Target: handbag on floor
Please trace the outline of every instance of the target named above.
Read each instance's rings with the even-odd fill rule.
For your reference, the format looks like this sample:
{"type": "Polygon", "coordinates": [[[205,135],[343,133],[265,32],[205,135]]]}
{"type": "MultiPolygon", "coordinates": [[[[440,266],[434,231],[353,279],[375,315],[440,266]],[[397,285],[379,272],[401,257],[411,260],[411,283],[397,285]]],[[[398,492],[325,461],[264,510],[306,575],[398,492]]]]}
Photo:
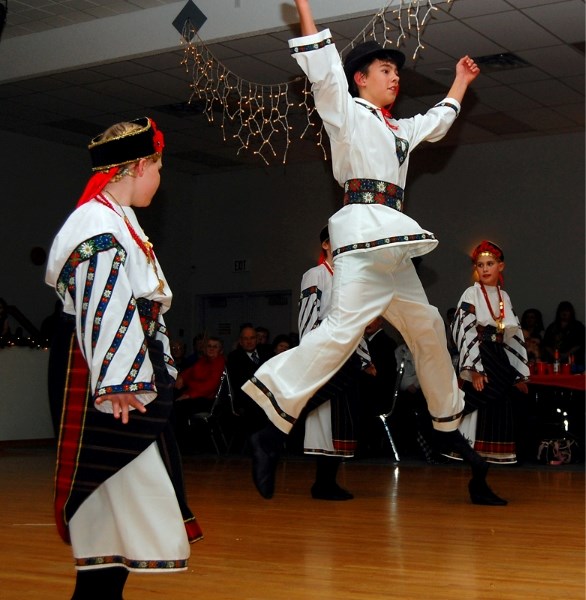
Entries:
{"type": "Polygon", "coordinates": [[[568,464],[572,462],[572,451],[576,443],[575,440],[567,438],[560,439],[550,439],[542,440],[539,446],[537,454],[538,461],[544,464],[557,465],[568,464]]]}

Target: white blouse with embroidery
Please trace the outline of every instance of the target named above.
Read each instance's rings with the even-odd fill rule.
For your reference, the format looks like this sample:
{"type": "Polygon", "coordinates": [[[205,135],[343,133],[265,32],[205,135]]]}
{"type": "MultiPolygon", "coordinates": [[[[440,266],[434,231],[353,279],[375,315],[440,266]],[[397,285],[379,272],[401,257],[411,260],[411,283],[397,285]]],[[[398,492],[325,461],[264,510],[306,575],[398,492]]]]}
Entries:
{"type": "MultiPolygon", "coordinates": [[[[459,351],[459,374],[462,379],[472,381],[472,371],[485,374],[480,354],[480,340],[477,329],[478,326],[489,326],[496,327],[497,324],[491,313],[479,283],[465,290],[458,303],[457,310],[451,326],[452,335],[459,351]]],[[[501,294],[504,304],[504,321],[503,344],[508,359],[513,368],[517,371],[517,381],[526,380],[529,376],[529,370],[523,333],[518,319],[513,309],[510,298],[506,292],[501,289],[501,294]]],[[[496,286],[484,286],[494,314],[499,315],[499,303],[498,290],[496,286]]]]}
{"type": "MultiPolygon", "coordinates": [[[[156,397],[153,368],[146,348],[145,337],[136,304],[137,299],[142,298],[161,303],[161,313],[158,318],[154,338],[162,342],[168,371],[174,379],[177,373],[171,358],[169,341],[162,314],[171,306],[172,295],[157,260],[157,273],[133,237],[120,214],[103,205],[94,199],[74,211],[67,220],[55,238],[49,256],[45,281],[57,291],[64,304],[64,313],[75,316],[77,340],[89,366],[94,399],[108,393],[134,393],[145,406],[156,397]],[[159,278],[164,284],[163,290],[159,290],[159,278]]],[[[148,240],[139,224],[131,207],[124,207],[125,214],[142,240],[148,240]]],[[[103,412],[112,413],[111,403],[106,402],[96,407],[103,412]]]]}

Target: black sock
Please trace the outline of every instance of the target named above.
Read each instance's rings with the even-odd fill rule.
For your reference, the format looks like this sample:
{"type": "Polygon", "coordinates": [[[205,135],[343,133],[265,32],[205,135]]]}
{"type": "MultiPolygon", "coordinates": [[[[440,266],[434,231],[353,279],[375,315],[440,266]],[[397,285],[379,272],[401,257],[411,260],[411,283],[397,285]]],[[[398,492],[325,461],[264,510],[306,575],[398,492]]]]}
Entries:
{"type": "Polygon", "coordinates": [[[262,439],[263,445],[272,450],[279,451],[281,450],[288,435],[279,429],[270,421],[259,433],[259,434],[262,439]]]}
{"type": "Polygon", "coordinates": [[[440,452],[448,453],[452,451],[462,456],[463,460],[471,466],[473,478],[481,480],[485,479],[488,468],[488,464],[485,459],[476,452],[470,445],[459,430],[457,430],[447,432],[434,430],[434,439],[440,452]]]}
{"type": "Polygon", "coordinates": [[[123,600],[122,594],[128,575],[127,569],[120,567],[105,568],[85,570],[78,570],[76,578],[76,586],[71,600],[123,600]]]}
{"type": "Polygon", "coordinates": [[[324,488],[333,487],[337,485],[336,480],[339,467],[342,461],[341,457],[331,456],[318,456],[316,459],[316,472],[315,485],[324,488]]]}

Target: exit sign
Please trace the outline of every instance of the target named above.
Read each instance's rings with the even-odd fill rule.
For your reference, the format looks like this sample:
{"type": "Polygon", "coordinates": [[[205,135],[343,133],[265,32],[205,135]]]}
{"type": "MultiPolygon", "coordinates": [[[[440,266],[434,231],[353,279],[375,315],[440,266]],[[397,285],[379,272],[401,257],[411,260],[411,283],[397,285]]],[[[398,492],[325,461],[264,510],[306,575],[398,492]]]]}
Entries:
{"type": "Polygon", "coordinates": [[[234,260],[234,272],[243,272],[247,271],[247,263],[246,259],[242,259],[238,260],[234,260]]]}

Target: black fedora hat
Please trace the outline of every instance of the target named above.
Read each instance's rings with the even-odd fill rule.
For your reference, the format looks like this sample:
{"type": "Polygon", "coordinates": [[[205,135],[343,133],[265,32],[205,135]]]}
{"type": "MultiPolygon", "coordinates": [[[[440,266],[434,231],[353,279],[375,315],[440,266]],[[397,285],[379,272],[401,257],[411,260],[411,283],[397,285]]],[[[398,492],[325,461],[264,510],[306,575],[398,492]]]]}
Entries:
{"type": "Polygon", "coordinates": [[[354,73],[359,70],[366,64],[377,58],[380,59],[388,59],[395,63],[399,70],[403,67],[406,57],[401,51],[389,48],[383,48],[377,41],[368,41],[357,45],[348,53],[344,60],[344,70],[350,86],[352,86],[354,73]]]}

